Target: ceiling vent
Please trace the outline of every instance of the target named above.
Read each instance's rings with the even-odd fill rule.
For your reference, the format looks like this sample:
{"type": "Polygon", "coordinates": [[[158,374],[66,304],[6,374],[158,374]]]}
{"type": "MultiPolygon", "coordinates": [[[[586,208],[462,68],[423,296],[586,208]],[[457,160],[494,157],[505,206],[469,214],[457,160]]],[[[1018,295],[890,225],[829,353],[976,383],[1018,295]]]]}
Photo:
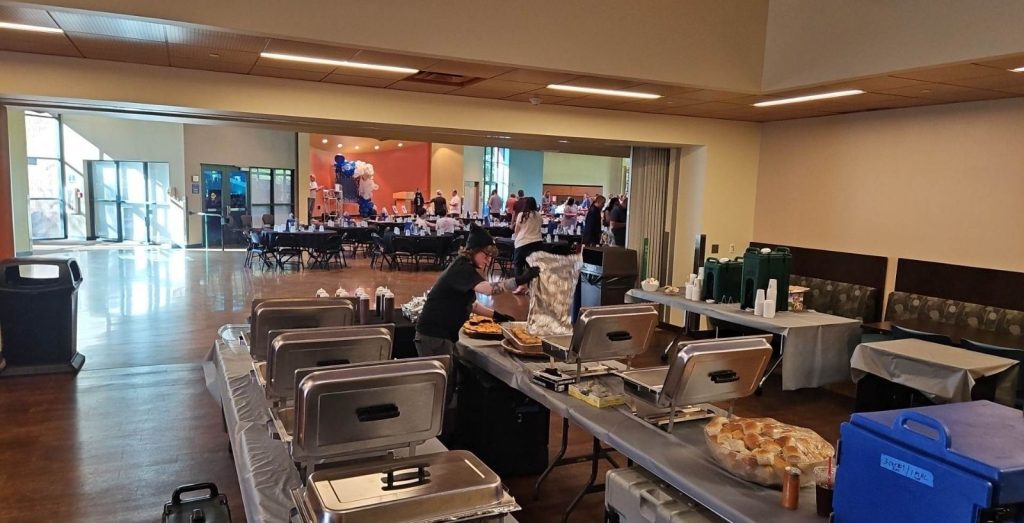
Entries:
{"type": "Polygon", "coordinates": [[[443,85],[455,87],[465,87],[481,80],[483,78],[462,75],[458,75],[427,71],[422,71],[406,79],[408,81],[414,81],[439,85],[443,85]]]}

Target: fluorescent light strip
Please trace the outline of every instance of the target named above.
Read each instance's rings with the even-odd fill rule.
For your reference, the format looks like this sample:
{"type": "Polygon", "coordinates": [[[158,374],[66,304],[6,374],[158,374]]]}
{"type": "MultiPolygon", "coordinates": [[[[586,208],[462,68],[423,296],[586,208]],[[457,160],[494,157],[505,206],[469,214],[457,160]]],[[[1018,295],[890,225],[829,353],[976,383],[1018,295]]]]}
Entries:
{"type": "Polygon", "coordinates": [[[810,101],[842,97],[863,94],[862,90],[855,89],[853,90],[848,90],[826,93],[789,98],[777,100],[767,101],[751,104],[756,107],[766,107],[780,105],[810,101]]]}
{"type": "Polygon", "coordinates": [[[661,95],[648,93],[626,91],[585,87],[559,84],[549,84],[547,87],[551,89],[600,95],[645,99],[657,99],[662,97],[661,95]]]}
{"type": "Polygon", "coordinates": [[[1013,72],[1024,72],[1024,66],[1013,69],[1010,70],[1013,72]]]}
{"type": "Polygon", "coordinates": [[[0,22],[0,29],[7,29],[28,31],[48,33],[63,33],[64,31],[59,28],[21,24],[6,22],[0,22]]]}
{"type": "Polygon", "coordinates": [[[357,62],[319,58],[296,55],[262,52],[260,57],[272,59],[326,65],[390,72],[409,74],[419,73],[418,69],[394,66],[371,64],[357,62]]]}

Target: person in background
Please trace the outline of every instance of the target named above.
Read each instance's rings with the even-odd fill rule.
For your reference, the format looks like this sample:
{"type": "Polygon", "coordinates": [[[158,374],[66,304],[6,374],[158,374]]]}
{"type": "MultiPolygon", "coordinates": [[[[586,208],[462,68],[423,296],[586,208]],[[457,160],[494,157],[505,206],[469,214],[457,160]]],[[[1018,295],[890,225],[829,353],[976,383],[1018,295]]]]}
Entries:
{"type": "Polygon", "coordinates": [[[585,212],[589,209],[592,202],[590,197],[588,193],[584,193],[583,197],[579,204],[580,208],[585,212]]]}
{"type": "Polygon", "coordinates": [[[461,216],[462,210],[462,205],[461,207],[462,200],[458,194],[457,190],[453,190],[451,199],[449,202],[449,213],[461,216]]]}
{"type": "MultiPolygon", "coordinates": [[[[522,200],[524,209],[514,218],[513,229],[514,250],[513,259],[516,275],[523,275],[527,265],[526,259],[529,255],[541,249],[543,245],[541,230],[542,220],[536,200],[532,197],[527,197],[522,200]]],[[[521,294],[526,291],[525,287],[516,288],[515,293],[521,294]]]]}
{"type": "Polygon", "coordinates": [[[515,212],[515,208],[518,201],[515,193],[511,193],[506,201],[506,214],[513,215],[515,212]]]}
{"type": "Polygon", "coordinates": [[[561,226],[568,231],[572,231],[576,228],[579,209],[576,205],[574,197],[569,197],[563,207],[561,223],[561,226]]]}
{"type": "Polygon", "coordinates": [[[424,204],[425,202],[424,197],[419,187],[417,187],[415,193],[413,201],[413,213],[418,215],[420,209],[425,209],[424,204]]]}
{"type": "Polygon", "coordinates": [[[314,215],[313,211],[319,186],[317,185],[315,174],[310,173],[309,178],[309,191],[307,201],[307,216],[309,223],[312,223],[314,215]]]}
{"type": "Polygon", "coordinates": [[[523,190],[518,190],[517,195],[518,195],[514,206],[513,207],[513,220],[519,214],[523,212],[523,208],[525,204],[525,194],[523,190]]]}
{"type": "Polygon", "coordinates": [[[616,246],[621,247],[625,247],[626,241],[627,204],[627,199],[618,199],[618,203],[611,211],[609,215],[609,226],[616,246]]]}
{"type": "Polygon", "coordinates": [[[547,215],[552,214],[553,210],[553,204],[554,202],[552,197],[550,191],[546,191],[540,206],[540,210],[542,214],[547,215]]]}
{"type": "Polygon", "coordinates": [[[501,213],[502,205],[502,200],[498,193],[497,189],[492,189],[488,202],[488,213],[492,215],[496,215],[501,213]]]}
{"type": "Polygon", "coordinates": [[[459,220],[450,216],[441,216],[436,222],[436,231],[438,235],[453,234],[459,225],[459,220]]]}
{"type": "Polygon", "coordinates": [[[591,246],[599,245],[601,240],[602,224],[602,207],[605,203],[604,196],[597,194],[591,205],[587,208],[582,235],[581,241],[584,245],[591,246]]]}
{"type": "Polygon", "coordinates": [[[436,190],[436,196],[430,201],[433,205],[433,209],[434,215],[439,217],[447,214],[447,202],[443,195],[441,190],[436,190]]]}
{"type": "Polygon", "coordinates": [[[427,212],[425,208],[418,210],[414,224],[419,228],[424,229],[428,229],[435,228],[437,224],[429,222],[426,218],[427,216],[427,212]]]}
{"type": "Polygon", "coordinates": [[[611,211],[618,206],[619,202],[619,198],[616,196],[611,196],[611,197],[603,211],[602,218],[602,222],[604,227],[610,227],[610,222],[609,222],[611,211]]]}

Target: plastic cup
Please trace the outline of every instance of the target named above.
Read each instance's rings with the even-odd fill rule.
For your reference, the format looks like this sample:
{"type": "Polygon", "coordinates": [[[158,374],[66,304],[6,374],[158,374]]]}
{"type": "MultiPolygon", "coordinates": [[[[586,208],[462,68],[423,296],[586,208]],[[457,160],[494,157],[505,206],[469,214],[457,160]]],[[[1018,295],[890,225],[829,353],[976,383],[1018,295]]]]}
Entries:
{"type": "Polygon", "coordinates": [[[817,515],[821,517],[829,517],[832,512],[834,488],[834,475],[835,469],[827,466],[818,466],[813,469],[813,474],[815,479],[816,509],[817,515]]]}

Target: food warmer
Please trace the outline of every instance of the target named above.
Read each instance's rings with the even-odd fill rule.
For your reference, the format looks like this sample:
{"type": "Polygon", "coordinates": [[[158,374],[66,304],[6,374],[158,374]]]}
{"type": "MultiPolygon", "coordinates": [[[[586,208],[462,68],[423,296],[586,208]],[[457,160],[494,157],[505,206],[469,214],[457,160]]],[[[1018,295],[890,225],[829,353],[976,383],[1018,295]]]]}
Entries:
{"type": "Polygon", "coordinates": [[[503,486],[499,477],[470,452],[450,451],[414,456],[415,446],[440,434],[444,407],[446,380],[445,365],[439,361],[424,358],[317,371],[303,378],[298,388],[294,437],[291,443],[294,458],[310,461],[332,456],[338,462],[308,475],[305,485],[292,491],[299,519],[305,523],[434,522],[498,521],[519,507],[503,486]],[[410,457],[394,458],[394,450],[410,449],[410,457]]]}
{"type": "Polygon", "coordinates": [[[255,307],[251,322],[251,328],[248,334],[243,332],[244,342],[248,345],[250,354],[254,360],[266,360],[269,347],[268,333],[272,330],[339,326],[353,325],[354,310],[347,300],[335,300],[315,302],[311,304],[297,304],[295,300],[266,300],[255,307]]]}
{"type": "Polygon", "coordinates": [[[709,402],[734,400],[754,393],[772,355],[769,335],[752,336],[679,342],[677,355],[669,366],[624,371],[614,373],[623,379],[624,389],[628,394],[640,400],[634,404],[634,415],[658,426],[667,425],[670,432],[674,422],[706,418],[720,413],[709,402]]]}

